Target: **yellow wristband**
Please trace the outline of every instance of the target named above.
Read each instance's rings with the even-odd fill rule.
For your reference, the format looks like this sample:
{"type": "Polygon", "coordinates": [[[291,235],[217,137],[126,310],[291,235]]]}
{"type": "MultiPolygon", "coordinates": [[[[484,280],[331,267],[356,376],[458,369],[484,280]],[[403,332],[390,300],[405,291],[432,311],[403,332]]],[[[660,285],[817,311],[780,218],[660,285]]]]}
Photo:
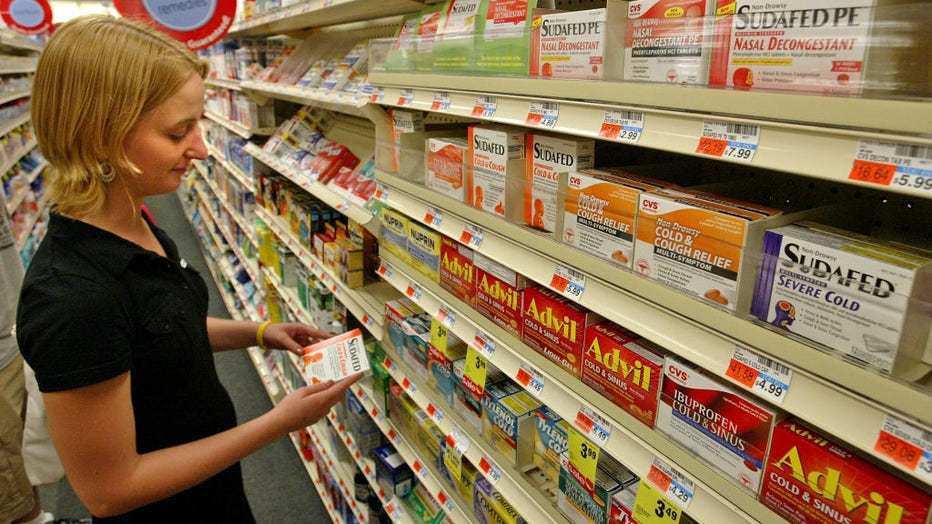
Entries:
{"type": "Polygon", "coordinates": [[[264,333],[266,329],[273,322],[270,320],[266,320],[260,324],[257,330],[256,335],[256,341],[258,346],[262,349],[269,349],[265,346],[264,339],[264,333]]]}

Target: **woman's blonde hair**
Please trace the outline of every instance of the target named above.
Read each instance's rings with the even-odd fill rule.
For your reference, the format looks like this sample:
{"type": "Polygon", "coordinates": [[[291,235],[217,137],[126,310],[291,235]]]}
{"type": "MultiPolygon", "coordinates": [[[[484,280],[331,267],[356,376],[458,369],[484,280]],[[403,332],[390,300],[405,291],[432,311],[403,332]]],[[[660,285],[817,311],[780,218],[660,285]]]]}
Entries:
{"type": "Polygon", "coordinates": [[[159,105],[180,89],[195,74],[205,79],[209,66],[179,42],[142,23],[106,15],[89,15],[66,22],[53,33],[40,58],[35,75],[31,100],[31,116],[40,150],[49,162],[52,171],[47,178],[49,199],[60,213],[73,216],[85,216],[99,210],[104,200],[104,184],[99,175],[101,162],[107,162],[120,173],[138,173],[138,169],[127,157],[123,148],[124,140],[143,114],[159,105]]]}

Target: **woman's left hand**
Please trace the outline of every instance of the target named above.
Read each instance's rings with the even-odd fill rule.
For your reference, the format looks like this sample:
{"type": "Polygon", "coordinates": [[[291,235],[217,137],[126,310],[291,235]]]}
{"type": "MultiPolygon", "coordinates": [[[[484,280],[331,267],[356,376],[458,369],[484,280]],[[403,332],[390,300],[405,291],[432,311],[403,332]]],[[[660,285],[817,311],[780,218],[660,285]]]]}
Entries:
{"type": "Polygon", "coordinates": [[[316,329],[301,323],[272,323],[267,326],[263,333],[262,337],[265,347],[272,349],[278,349],[287,350],[300,356],[304,347],[323,339],[330,338],[333,334],[316,329]]]}

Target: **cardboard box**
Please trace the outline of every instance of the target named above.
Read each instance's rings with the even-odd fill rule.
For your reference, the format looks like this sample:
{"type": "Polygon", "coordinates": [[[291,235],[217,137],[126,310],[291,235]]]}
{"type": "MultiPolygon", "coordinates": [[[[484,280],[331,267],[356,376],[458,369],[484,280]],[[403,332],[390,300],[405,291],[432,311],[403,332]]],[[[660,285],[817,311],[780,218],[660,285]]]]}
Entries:
{"type": "Polygon", "coordinates": [[[553,8],[553,2],[549,0],[488,0],[485,9],[485,17],[479,21],[482,30],[481,39],[477,44],[478,48],[475,66],[476,70],[485,74],[497,74],[521,76],[527,76],[529,70],[530,42],[530,27],[534,8],[553,8]]]}
{"type": "Polygon", "coordinates": [[[441,234],[425,225],[411,219],[408,223],[408,236],[407,249],[411,266],[434,282],[439,282],[439,270],[441,246],[441,234]]]}
{"type": "Polygon", "coordinates": [[[525,520],[491,483],[483,477],[477,479],[474,485],[473,505],[474,515],[481,524],[526,524],[525,520]]]}
{"type": "MultiPolygon", "coordinates": [[[[477,428],[481,427],[482,421],[482,405],[481,398],[478,398],[463,385],[465,366],[465,359],[453,360],[453,370],[455,379],[454,388],[454,403],[453,410],[471,425],[477,428]]],[[[488,366],[485,387],[489,387],[506,379],[506,378],[498,369],[493,366],[488,366]]]]}
{"type": "Polygon", "coordinates": [[[599,314],[590,311],[560,294],[542,286],[533,286],[524,289],[523,306],[523,341],[527,345],[562,368],[576,378],[581,378],[585,334],[588,326],[603,319],[599,314]]]}
{"type": "Polygon", "coordinates": [[[431,495],[424,484],[418,483],[404,500],[411,510],[413,515],[417,516],[415,522],[419,522],[423,524],[440,524],[445,522],[446,514],[440,505],[431,495]]]}
{"type": "Polygon", "coordinates": [[[488,0],[447,0],[444,4],[444,9],[440,20],[433,51],[433,70],[440,72],[470,72],[474,70],[475,64],[477,42],[480,31],[485,8],[488,4],[488,0]]]}
{"type": "MultiPolygon", "coordinates": [[[[628,19],[626,31],[624,66],[624,80],[684,84],[704,85],[708,83],[713,23],[711,18],[715,13],[717,0],[633,0],[628,3],[628,19]]],[[[720,3],[730,3],[724,0],[720,3]]]]}
{"type": "Polygon", "coordinates": [[[764,464],[769,447],[772,427],[784,415],[779,410],[757,399],[743,393],[704,374],[693,366],[669,355],[665,359],[663,385],[655,428],[720,471],[724,477],[755,495],[759,492],[764,464]]]}
{"type": "Polygon", "coordinates": [[[438,137],[427,139],[427,175],[426,186],[436,192],[454,199],[459,202],[465,202],[467,198],[467,174],[469,151],[469,143],[465,138],[453,137],[438,137]]]}
{"type": "Polygon", "coordinates": [[[594,486],[590,489],[585,485],[589,482],[573,473],[575,469],[569,463],[568,453],[564,453],[561,459],[561,467],[559,481],[558,507],[563,515],[574,524],[595,524],[607,522],[611,509],[611,501],[614,494],[624,489],[625,485],[605,468],[602,464],[603,460],[615,462],[606,454],[601,455],[596,471],[594,486]]]}
{"type": "Polygon", "coordinates": [[[452,407],[454,398],[454,388],[453,361],[463,359],[467,349],[465,342],[449,332],[443,324],[435,319],[432,319],[431,328],[431,340],[428,349],[428,386],[442,394],[448,405],[452,407]]]}
{"type": "Polygon", "coordinates": [[[407,216],[399,212],[386,208],[382,209],[381,232],[381,239],[380,246],[406,263],[410,263],[410,258],[408,252],[408,227],[409,222],[407,216]]]}
{"type": "Polygon", "coordinates": [[[421,11],[418,16],[418,23],[415,32],[415,42],[416,56],[415,63],[417,71],[426,72],[431,71],[433,66],[433,50],[435,38],[438,31],[444,5],[445,4],[441,3],[426,8],[421,11]]]}
{"type": "Polygon", "coordinates": [[[385,65],[386,70],[391,71],[409,71],[413,69],[415,57],[415,35],[420,17],[419,13],[404,15],[394,35],[394,41],[386,54],[385,65]]]}
{"type": "Polygon", "coordinates": [[[514,465],[523,466],[531,463],[534,450],[533,438],[534,433],[535,411],[540,405],[531,395],[509,380],[487,386],[482,400],[483,410],[482,435],[488,441],[514,465]]]}
{"type": "Polygon", "coordinates": [[[468,201],[473,207],[508,218],[513,221],[520,222],[523,214],[525,166],[525,131],[504,126],[469,126],[469,186],[468,201]]]}
{"type": "Polygon", "coordinates": [[[765,231],[761,261],[751,313],[775,326],[808,338],[888,372],[918,380],[931,369],[921,361],[930,337],[932,293],[932,252],[890,243],[810,222],[802,222],[765,231]]]}
{"type": "Polygon", "coordinates": [[[413,485],[415,481],[413,473],[400,455],[390,446],[383,446],[375,450],[376,466],[376,476],[378,484],[385,492],[399,497],[403,497],[410,493],[413,485]]]}
{"type": "Polygon", "coordinates": [[[633,514],[639,482],[634,482],[629,486],[613,495],[611,503],[611,511],[609,520],[609,524],[633,524],[633,514]]]}
{"type": "Polygon", "coordinates": [[[527,159],[525,197],[524,223],[548,232],[555,232],[557,225],[558,202],[564,202],[565,186],[561,187],[561,174],[593,167],[594,161],[594,140],[559,137],[540,133],[527,133],[526,138],[527,159]]]}
{"type": "Polygon", "coordinates": [[[307,381],[314,384],[331,380],[336,382],[345,378],[369,371],[369,362],[365,352],[365,345],[359,328],[353,330],[303,348],[303,359],[307,381]]]}
{"type": "Polygon", "coordinates": [[[538,467],[551,482],[558,483],[560,474],[561,456],[567,451],[569,423],[545,405],[539,407],[536,411],[533,464],[538,467]]]}
{"type": "Polygon", "coordinates": [[[476,252],[474,259],[476,270],[476,309],[484,316],[519,339],[523,337],[523,290],[528,285],[525,277],[495,261],[476,252]]]}
{"type": "Polygon", "coordinates": [[[530,76],[602,80],[605,64],[606,8],[600,8],[581,11],[575,11],[541,14],[535,14],[531,23],[530,76]]]}
{"type": "Polygon", "coordinates": [[[928,522],[932,500],[932,495],[852,453],[843,446],[794,418],[782,422],[775,427],[760,497],[761,503],[789,522],[796,524],[835,524],[839,522],[865,522],[911,524],[922,524],[928,522]]]}
{"type": "Polygon", "coordinates": [[[473,260],[474,259],[473,250],[451,238],[442,235],[439,269],[439,281],[441,288],[445,289],[470,306],[476,308],[476,272],[473,260]]]}
{"type": "Polygon", "coordinates": [[[664,362],[663,351],[649,341],[608,321],[590,325],[586,330],[585,349],[583,356],[582,382],[592,388],[649,427],[653,427],[660,395],[660,385],[664,362]]]}

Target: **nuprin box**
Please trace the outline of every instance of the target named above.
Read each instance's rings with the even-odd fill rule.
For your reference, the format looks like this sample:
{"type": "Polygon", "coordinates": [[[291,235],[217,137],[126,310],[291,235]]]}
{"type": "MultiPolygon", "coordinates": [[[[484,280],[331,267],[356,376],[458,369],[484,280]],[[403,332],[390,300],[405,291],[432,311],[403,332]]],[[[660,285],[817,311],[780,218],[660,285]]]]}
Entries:
{"type": "Polygon", "coordinates": [[[922,524],[928,521],[932,496],[876,466],[854,455],[843,447],[793,418],[781,423],[775,428],[761,492],[760,501],[780,516],[794,524],[872,523],[877,524],[922,524]]]}
{"type": "Polygon", "coordinates": [[[781,412],[761,402],[744,395],[704,374],[694,367],[668,355],[665,360],[663,385],[656,423],[656,429],[719,470],[725,478],[755,494],[759,491],[763,467],[770,441],[771,431],[781,412]]]}

